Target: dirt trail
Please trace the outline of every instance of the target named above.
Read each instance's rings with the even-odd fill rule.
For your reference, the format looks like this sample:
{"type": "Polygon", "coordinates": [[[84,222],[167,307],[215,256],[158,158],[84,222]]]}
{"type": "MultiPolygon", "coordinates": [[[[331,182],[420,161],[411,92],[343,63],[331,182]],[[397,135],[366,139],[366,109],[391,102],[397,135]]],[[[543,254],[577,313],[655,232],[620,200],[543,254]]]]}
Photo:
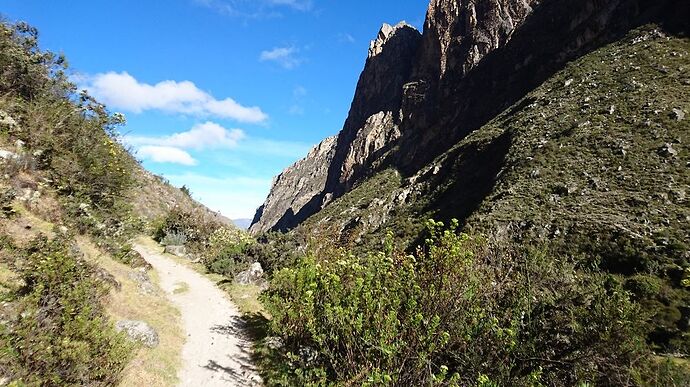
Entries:
{"type": "Polygon", "coordinates": [[[247,338],[240,312],[212,282],[195,271],[158,252],[137,244],[134,248],[154,267],[160,278],[160,285],[169,298],[180,311],[187,338],[182,354],[183,367],[178,371],[179,386],[261,386],[261,380],[251,362],[251,341],[247,338]],[[178,291],[183,288],[187,288],[182,292],[178,291]]]}

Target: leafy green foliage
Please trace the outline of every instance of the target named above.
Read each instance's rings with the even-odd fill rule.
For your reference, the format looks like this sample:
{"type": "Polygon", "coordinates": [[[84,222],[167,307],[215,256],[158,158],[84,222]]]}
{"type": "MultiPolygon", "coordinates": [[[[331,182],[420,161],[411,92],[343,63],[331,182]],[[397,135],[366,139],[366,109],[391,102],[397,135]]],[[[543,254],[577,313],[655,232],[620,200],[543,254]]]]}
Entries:
{"type": "Polygon", "coordinates": [[[153,232],[153,236],[156,241],[161,242],[168,234],[177,233],[185,236],[186,240],[185,245],[195,251],[201,252],[208,247],[209,239],[214,232],[218,229],[225,226],[219,222],[209,218],[207,213],[200,208],[196,208],[191,210],[186,210],[176,207],[169,212],[166,217],[162,219],[156,224],[153,232]]]}
{"type": "Polygon", "coordinates": [[[124,124],[124,116],[118,113],[110,114],[105,107],[83,92],[77,94],[76,87],[66,77],[67,64],[64,57],[39,50],[37,30],[24,23],[13,25],[2,23],[0,30],[0,113],[14,123],[3,127],[3,136],[12,143],[19,141],[23,145],[13,163],[22,162],[10,176],[25,170],[49,183],[57,194],[66,215],[64,221],[82,233],[90,233],[101,241],[100,245],[116,255],[126,254],[126,239],[142,226],[132,215],[128,197],[134,183],[133,170],[138,168],[137,163],[119,141],[117,128],[124,124]]]}
{"type": "Polygon", "coordinates": [[[571,385],[581,382],[625,384],[634,378],[637,363],[646,356],[641,326],[643,317],[615,276],[580,271],[570,262],[553,259],[534,249],[520,253],[497,243],[456,233],[457,221],[445,230],[442,224],[430,221],[424,246],[411,255],[396,249],[390,239],[383,250],[363,256],[354,256],[346,250],[322,244],[320,249],[311,251],[293,268],[283,269],[275,273],[265,300],[272,317],[272,331],[287,343],[281,353],[283,366],[273,370],[268,379],[275,385],[321,385],[333,382],[354,385],[571,385]]]}
{"type": "Polygon", "coordinates": [[[254,240],[246,232],[220,222],[212,218],[201,208],[197,208],[190,211],[186,211],[175,207],[168,215],[157,224],[154,230],[154,239],[162,243],[183,244],[192,252],[198,255],[206,267],[211,272],[232,277],[238,272],[245,269],[250,263],[250,256],[245,252],[254,244],[254,240]]]}
{"type": "Polygon", "coordinates": [[[68,81],[64,73],[67,67],[64,59],[38,49],[37,30],[21,23],[14,26],[3,24],[0,28],[0,67],[3,73],[0,89],[3,93],[2,108],[8,110],[13,116],[21,118],[16,125],[9,128],[8,133],[10,138],[22,140],[34,154],[39,168],[48,171],[55,185],[63,194],[88,203],[103,211],[112,209],[132,184],[131,169],[136,163],[117,141],[117,127],[125,123],[122,114],[109,114],[105,107],[84,93],[77,94],[75,86],[68,81]]]}
{"type": "Polygon", "coordinates": [[[105,314],[101,301],[109,289],[94,276],[95,268],[87,264],[71,252],[65,240],[55,240],[37,239],[28,248],[18,252],[17,260],[24,286],[7,300],[16,308],[17,316],[7,323],[0,325],[0,367],[5,375],[29,385],[89,385],[100,386],[113,385],[118,381],[120,372],[128,362],[130,347],[121,335],[117,334],[105,314]]]}
{"type": "Polygon", "coordinates": [[[306,244],[302,235],[295,233],[291,233],[285,234],[277,232],[268,232],[257,237],[257,243],[249,244],[243,251],[252,261],[261,263],[262,267],[266,272],[271,273],[287,267],[293,267],[297,262],[303,251],[306,244]]]}
{"type": "Polygon", "coordinates": [[[172,230],[167,232],[160,242],[163,246],[184,246],[187,241],[186,235],[182,232],[172,230]]]}
{"type": "Polygon", "coordinates": [[[251,263],[250,258],[245,252],[249,247],[254,244],[254,240],[244,231],[237,229],[219,228],[210,235],[209,239],[208,248],[204,259],[204,263],[210,272],[224,275],[232,277],[239,272],[246,269],[251,263]]]}
{"type": "Polygon", "coordinates": [[[690,78],[687,71],[690,43],[689,37],[666,34],[662,27],[651,25],[633,31],[615,43],[600,48],[574,61],[523,98],[408,179],[397,178],[388,170],[371,177],[306,221],[304,227],[310,231],[326,225],[362,240],[351,247],[357,252],[370,250],[380,242],[386,229],[394,230],[397,238],[415,247],[421,218],[460,219],[464,233],[504,234],[519,245],[540,244],[553,256],[567,258],[585,272],[605,272],[633,279],[625,285],[648,318],[646,339],[653,350],[668,353],[690,354],[690,288],[682,284],[690,267],[690,209],[687,192],[690,185],[688,113],[690,109],[690,78]],[[641,284],[639,276],[655,277],[656,281],[641,284]]]}

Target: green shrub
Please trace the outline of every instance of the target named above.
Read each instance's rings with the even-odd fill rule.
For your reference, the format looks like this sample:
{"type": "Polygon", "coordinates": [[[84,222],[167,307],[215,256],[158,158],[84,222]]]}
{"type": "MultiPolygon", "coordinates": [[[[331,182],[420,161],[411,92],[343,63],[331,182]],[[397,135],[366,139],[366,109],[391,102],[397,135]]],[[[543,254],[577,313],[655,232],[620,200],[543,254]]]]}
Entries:
{"type": "Polygon", "coordinates": [[[130,347],[122,336],[116,333],[104,312],[101,299],[107,295],[108,288],[94,276],[93,268],[72,253],[64,240],[47,241],[43,238],[37,240],[18,257],[24,286],[9,300],[16,305],[17,317],[5,325],[0,325],[0,366],[7,377],[31,385],[84,385],[103,386],[115,384],[129,359],[130,347]]]}
{"type": "Polygon", "coordinates": [[[580,382],[624,384],[632,378],[637,362],[646,359],[642,329],[644,318],[615,277],[576,270],[572,263],[548,258],[538,250],[519,252],[496,243],[456,233],[457,221],[448,229],[433,221],[428,223],[429,235],[424,246],[411,255],[395,249],[389,240],[384,251],[356,257],[343,249],[323,247],[317,252],[311,251],[293,267],[276,272],[265,298],[272,320],[272,334],[280,336],[286,344],[279,356],[281,366],[269,369],[269,385],[320,385],[331,383],[358,385],[573,385],[580,382]]]}
{"type": "Polygon", "coordinates": [[[184,210],[176,206],[161,220],[156,224],[153,233],[154,240],[161,242],[169,234],[177,233],[185,235],[186,239],[185,245],[193,251],[201,253],[209,247],[209,239],[215,231],[226,226],[213,219],[201,208],[195,208],[191,210],[184,210]]]}
{"type": "Polygon", "coordinates": [[[272,273],[286,267],[294,267],[298,260],[303,254],[306,243],[300,235],[295,232],[288,233],[270,232],[257,237],[257,243],[249,244],[244,252],[252,261],[261,263],[264,270],[268,273],[272,273]]]}
{"type": "Polygon", "coordinates": [[[209,239],[208,248],[204,257],[204,262],[207,268],[210,272],[224,275],[229,277],[233,277],[238,273],[248,268],[251,263],[251,257],[246,252],[250,246],[254,245],[254,240],[245,232],[239,229],[219,228],[210,235],[209,239]]]}
{"type": "Polygon", "coordinates": [[[89,233],[97,237],[109,251],[119,251],[134,228],[138,227],[132,216],[128,196],[134,183],[133,170],[138,167],[136,161],[121,143],[117,129],[125,123],[124,115],[111,112],[84,92],[78,93],[76,86],[69,81],[65,73],[68,67],[64,57],[39,49],[37,29],[23,23],[14,24],[0,23],[0,111],[17,121],[3,128],[3,134],[11,143],[19,139],[25,144],[19,156],[9,165],[14,171],[29,170],[36,177],[50,183],[58,195],[65,210],[67,223],[81,233],[89,233]]]}
{"type": "Polygon", "coordinates": [[[3,217],[8,218],[16,214],[16,212],[13,206],[13,202],[16,197],[16,191],[11,188],[0,188],[0,216],[3,217]]]}
{"type": "Polygon", "coordinates": [[[172,230],[167,232],[160,242],[163,246],[183,246],[187,242],[187,238],[183,231],[179,231],[172,230]]]}

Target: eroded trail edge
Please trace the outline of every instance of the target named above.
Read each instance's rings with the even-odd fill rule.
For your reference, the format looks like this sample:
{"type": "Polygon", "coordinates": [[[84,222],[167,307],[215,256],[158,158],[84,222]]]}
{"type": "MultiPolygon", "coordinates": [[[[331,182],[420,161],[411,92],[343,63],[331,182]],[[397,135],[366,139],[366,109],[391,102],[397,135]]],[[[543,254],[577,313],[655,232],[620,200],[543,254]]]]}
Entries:
{"type": "Polygon", "coordinates": [[[252,344],[245,331],[245,324],[237,307],[229,301],[223,291],[217,288],[213,282],[195,271],[148,247],[139,244],[134,247],[153,267],[160,277],[160,286],[167,296],[179,310],[187,339],[182,352],[182,366],[178,372],[179,386],[261,386],[261,380],[252,362],[252,344]]]}

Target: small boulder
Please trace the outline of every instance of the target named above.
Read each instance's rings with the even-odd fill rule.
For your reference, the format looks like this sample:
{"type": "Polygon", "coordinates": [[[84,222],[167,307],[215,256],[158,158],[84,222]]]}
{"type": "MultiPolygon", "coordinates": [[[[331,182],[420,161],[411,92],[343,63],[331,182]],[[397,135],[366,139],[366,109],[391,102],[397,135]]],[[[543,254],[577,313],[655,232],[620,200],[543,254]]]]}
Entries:
{"type": "Polygon", "coordinates": [[[674,108],[673,110],[672,108],[672,116],[674,119],[678,121],[682,121],[685,117],[685,112],[681,109],[674,108]]]}
{"type": "Polygon", "coordinates": [[[150,295],[156,293],[156,286],[151,282],[150,278],[146,272],[146,268],[139,268],[129,274],[130,279],[137,284],[138,289],[141,294],[146,295],[150,295]]]}
{"type": "Polygon", "coordinates": [[[140,342],[145,346],[151,348],[155,348],[159,343],[158,333],[149,325],[145,322],[141,321],[127,320],[121,320],[116,323],[115,327],[118,333],[124,331],[131,340],[140,342]]]}
{"type": "Polygon", "coordinates": [[[241,285],[260,284],[263,280],[263,276],[264,272],[260,262],[256,262],[251,265],[249,269],[238,273],[235,277],[235,282],[241,285]]]}
{"type": "Polygon", "coordinates": [[[673,157],[677,156],[678,152],[678,151],[674,149],[672,144],[668,143],[667,143],[660,147],[658,152],[661,156],[666,157],[673,157]]]}
{"type": "Polygon", "coordinates": [[[185,246],[167,245],[169,246],[165,246],[164,253],[171,254],[180,257],[186,257],[186,250],[185,246]]]}
{"type": "Polygon", "coordinates": [[[7,160],[14,159],[18,159],[19,157],[19,155],[13,152],[5,150],[1,150],[0,148],[0,158],[3,159],[7,160]]]}

